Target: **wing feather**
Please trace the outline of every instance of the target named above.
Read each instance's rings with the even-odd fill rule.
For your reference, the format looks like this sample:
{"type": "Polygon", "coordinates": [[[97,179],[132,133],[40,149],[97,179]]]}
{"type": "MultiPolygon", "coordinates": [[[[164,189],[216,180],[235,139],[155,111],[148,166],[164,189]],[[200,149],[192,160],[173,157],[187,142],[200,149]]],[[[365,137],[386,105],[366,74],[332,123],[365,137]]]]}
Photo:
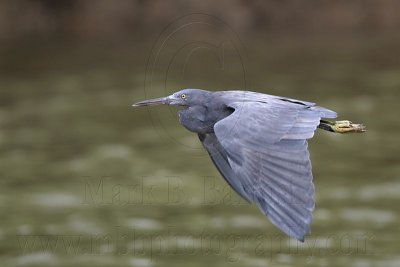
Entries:
{"type": "Polygon", "coordinates": [[[249,202],[251,202],[249,197],[244,190],[242,185],[239,180],[236,176],[228,162],[228,157],[225,149],[223,149],[215,135],[216,134],[199,134],[199,138],[202,143],[204,147],[207,151],[212,161],[228,184],[243,198],[249,202]]]}
{"type": "Polygon", "coordinates": [[[271,221],[275,225],[287,234],[300,240],[304,240],[304,236],[309,233],[312,219],[312,212],[314,208],[314,187],[312,180],[311,164],[307,147],[307,139],[312,137],[322,116],[331,117],[336,116],[335,112],[319,107],[315,107],[313,103],[297,101],[290,99],[279,99],[275,97],[266,97],[261,101],[255,101],[247,98],[243,101],[237,102],[227,101],[227,105],[235,110],[231,115],[214,124],[215,136],[225,156],[233,174],[223,174],[234,177],[225,178],[232,185],[229,181],[236,180],[234,189],[256,204],[259,208],[271,221]],[[244,192],[240,192],[239,188],[244,192]]]}

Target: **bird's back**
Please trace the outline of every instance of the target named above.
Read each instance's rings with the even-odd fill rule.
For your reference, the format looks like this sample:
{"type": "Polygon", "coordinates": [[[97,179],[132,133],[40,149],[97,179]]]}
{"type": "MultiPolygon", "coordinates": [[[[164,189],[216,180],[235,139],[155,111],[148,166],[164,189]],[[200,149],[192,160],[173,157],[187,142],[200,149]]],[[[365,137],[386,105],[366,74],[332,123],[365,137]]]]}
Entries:
{"type": "Polygon", "coordinates": [[[240,106],[240,103],[244,103],[251,102],[264,104],[274,106],[281,108],[296,109],[303,110],[303,113],[307,113],[312,116],[317,115],[317,113],[323,118],[334,118],[337,116],[336,112],[322,107],[316,106],[316,103],[301,100],[278,96],[255,92],[249,91],[245,91],[234,90],[230,91],[223,91],[215,92],[216,97],[220,99],[223,103],[229,106],[233,103],[240,106]]]}
{"type": "Polygon", "coordinates": [[[234,90],[230,91],[223,91],[215,92],[215,94],[219,95],[219,96],[227,101],[240,101],[269,102],[273,101],[274,102],[281,102],[279,101],[287,102],[293,104],[303,105],[308,106],[315,106],[315,103],[294,99],[279,96],[271,95],[257,92],[247,91],[234,90]]]}

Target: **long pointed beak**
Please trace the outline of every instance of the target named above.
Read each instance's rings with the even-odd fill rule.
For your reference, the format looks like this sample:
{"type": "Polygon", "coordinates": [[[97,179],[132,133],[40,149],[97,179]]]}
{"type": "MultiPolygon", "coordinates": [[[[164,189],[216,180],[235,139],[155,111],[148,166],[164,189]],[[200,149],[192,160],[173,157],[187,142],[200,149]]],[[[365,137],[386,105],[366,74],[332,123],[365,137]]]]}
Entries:
{"type": "Polygon", "coordinates": [[[139,102],[136,103],[132,105],[134,107],[147,106],[162,105],[169,104],[169,98],[167,97],[161,97],[163,98],[158,98],[154,99],[146,100],[139,102]]]}

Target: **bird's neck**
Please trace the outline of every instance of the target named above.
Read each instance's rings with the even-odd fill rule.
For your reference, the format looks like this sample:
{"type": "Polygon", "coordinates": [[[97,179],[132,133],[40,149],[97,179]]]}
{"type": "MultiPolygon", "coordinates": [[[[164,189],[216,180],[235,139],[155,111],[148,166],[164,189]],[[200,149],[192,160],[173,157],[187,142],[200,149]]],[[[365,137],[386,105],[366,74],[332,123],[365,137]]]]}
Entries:
{"type": "Polygon", "coordinates": [[[210,121],[208,119],[208,112],[206,107],[201,105],[195,105],[197,106],[192,106],[182,110],[179,113],[179,120],[182,125],[187,129],[190,131],[198,133],[204,133],[202,134],[213,132],[213,126],[214,124],[210,121]]]}
{"type": "Polygon", "coordinates": [[[224,105],[220,105],[217,103],[212,103],[210,102],[205,105],[197,105],[184,109],[179,112],[179,120],[182,125],[190,131],[201,134],[212,133],[214,132],[214,125],[219,121],[230,115],[233,111],[232,109],[228,108],[224,105]]]}

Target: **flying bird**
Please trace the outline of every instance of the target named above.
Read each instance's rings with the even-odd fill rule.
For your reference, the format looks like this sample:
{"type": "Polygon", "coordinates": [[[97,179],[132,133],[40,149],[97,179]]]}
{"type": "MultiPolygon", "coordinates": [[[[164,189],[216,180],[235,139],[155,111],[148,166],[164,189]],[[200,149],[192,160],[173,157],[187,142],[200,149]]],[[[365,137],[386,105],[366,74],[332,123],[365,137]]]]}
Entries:
{"type": "Polygon", "coordinates": [[[251,203],[255,203],[260,210],[277,227],[291,237],[304,242],[305,236],[310,233],[310,225],[312,221],[312,212],[315,206],[314,195],[315,191],[312,179],[311,164],[307,147],[307,140],[312,138],[317,128],[336,133],[357,133],[366,131],[362,124],[355,124],[349,121],[329,121],[325,119],[337,118],[336,112],[315,105],[314,103],[249,91],[218,91],[214,92],[197,89],[185,89],[166,97],[142,101],[134,104],[135,107],[142,106],[166,105],[183,107],[178,113],[180,123],[191,132],[197,133],[199,138],[214,164],[225,180],[242,198],[251,203]]]}

